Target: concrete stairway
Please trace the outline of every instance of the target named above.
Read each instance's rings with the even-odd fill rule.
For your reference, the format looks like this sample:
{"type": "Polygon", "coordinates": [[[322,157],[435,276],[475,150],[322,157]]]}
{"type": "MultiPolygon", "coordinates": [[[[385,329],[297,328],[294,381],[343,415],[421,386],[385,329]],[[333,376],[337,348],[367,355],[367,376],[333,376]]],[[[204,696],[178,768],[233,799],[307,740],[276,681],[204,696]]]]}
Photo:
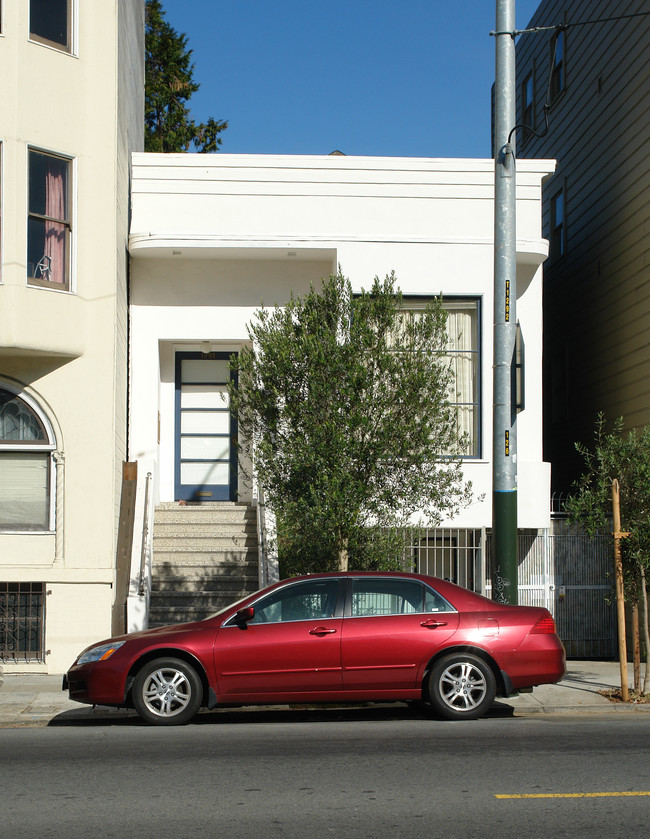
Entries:
{"type": "Polygon", "coordinates": [[[162,503],[156,509],[154,515],[153,540],[152,585],[149,619],[149,627],[202,619],[258,588],[258,548],[255,507],[231,502],[212,502],[182,506],[177,503],[162,503]]]}

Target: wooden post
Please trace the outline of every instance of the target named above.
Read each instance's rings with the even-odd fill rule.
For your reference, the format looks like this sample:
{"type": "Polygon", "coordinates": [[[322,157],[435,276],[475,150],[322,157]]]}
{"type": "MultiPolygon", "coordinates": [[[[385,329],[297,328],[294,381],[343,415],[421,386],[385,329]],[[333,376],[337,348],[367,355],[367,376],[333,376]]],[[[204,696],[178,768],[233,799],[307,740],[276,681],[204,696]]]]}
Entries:
{"type": "Polygon", "coordinates": [[[123,462],[122,488],[117,543],[115,595],[112,613],[112,635],[120,635],[126,633],[127,627],[126,606],[129,589],[134,524],[137,482],[137,462],[123,462]]]}
{"type": "Polygon", "coordinates": [[[623,702],[629,702],[627,670],[627,655],[625,621],[625,609],[622,560],[620,540],[630,534],[621,532],[620,504],[619,481],[615,478],[612,482],[612,496],[615,573],[619,655],[621,688],[621,697],[623,702]]]}

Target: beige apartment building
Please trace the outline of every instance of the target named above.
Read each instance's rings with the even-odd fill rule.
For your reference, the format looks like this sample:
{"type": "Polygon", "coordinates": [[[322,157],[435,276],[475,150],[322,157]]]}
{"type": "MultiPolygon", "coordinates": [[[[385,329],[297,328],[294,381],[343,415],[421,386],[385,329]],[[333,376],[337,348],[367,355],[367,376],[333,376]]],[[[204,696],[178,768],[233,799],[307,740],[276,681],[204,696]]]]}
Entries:
{"type": "Polygon", "coordinates": [[[566,27],[523,34],[517,44],[518,124],[531,126],[540,136],[524,128],[517,132],[518,158],[556,158],[558,168],[544,186],[543,231],[550,244],[550,256],[544,266],[544,458],[552,462],[552,486],[556,493],[566,492],[582,466],[573,443],[592,440],[596,416],[601,410],[611,420],[622,415],[626,428],[637,428],[650,422],[650,107],[650,75],[647,68],[650,45],[650,6],[646,0],[547,0],[540,4],[528,27],[566,27]],[[548,132],[544,131],[546,110],[548,114],[548,132]]]}
{"type": "Polygon", "coordinates": [[[85,644],[110,634],[122,468],[126,452],[127,404],[127,255],[130,153],[143,148],[144,66],[144,0],[24,0],[13,2],[2,1],[0,9],[0,76],[2,87],[0,130],[0,662],[6,671],[63,672],[85,644]]]}

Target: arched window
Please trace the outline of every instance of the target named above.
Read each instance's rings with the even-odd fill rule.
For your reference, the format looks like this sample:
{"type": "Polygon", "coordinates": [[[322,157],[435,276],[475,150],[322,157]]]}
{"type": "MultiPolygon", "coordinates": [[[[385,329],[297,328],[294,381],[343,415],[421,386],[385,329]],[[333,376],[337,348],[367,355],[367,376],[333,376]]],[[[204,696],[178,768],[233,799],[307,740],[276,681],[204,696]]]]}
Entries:
{"type": "Polygon", "coordinates": [[[36,405],[30,400],[0,386],[0,531],[51,531],[51,469],[52,453],[55,447],[52,433],[43,417],[39,415],[36,405]]]}

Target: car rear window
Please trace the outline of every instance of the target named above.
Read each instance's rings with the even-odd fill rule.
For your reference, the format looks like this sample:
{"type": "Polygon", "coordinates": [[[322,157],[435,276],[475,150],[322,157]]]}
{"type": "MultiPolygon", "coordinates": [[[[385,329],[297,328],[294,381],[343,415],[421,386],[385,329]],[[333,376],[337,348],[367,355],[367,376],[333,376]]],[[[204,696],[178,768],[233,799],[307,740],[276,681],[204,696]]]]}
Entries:
{"type": "Polygon", "coordinates": [[[451,606],[435,591],[417,580],[387,579],[373,579],[363,578],[353,580],[352,606],[351,617],[362,617],[430,612],[451,611],[451,606]]]}

